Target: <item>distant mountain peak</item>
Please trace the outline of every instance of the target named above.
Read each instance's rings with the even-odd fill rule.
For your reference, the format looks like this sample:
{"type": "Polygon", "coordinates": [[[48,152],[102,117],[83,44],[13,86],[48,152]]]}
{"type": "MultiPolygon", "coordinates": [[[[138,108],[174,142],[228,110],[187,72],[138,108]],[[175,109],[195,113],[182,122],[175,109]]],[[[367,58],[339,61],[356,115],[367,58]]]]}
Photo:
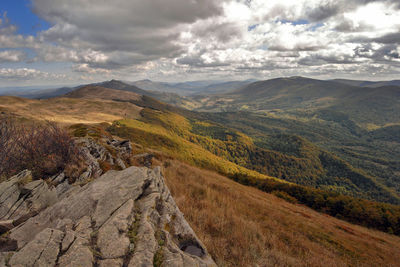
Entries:
{"type": "Polygon", "coordinates": [[[103,83],[113,83],[124,84],[122,81],[114,79],[111,80],[107,82],[107,81],[103,83]]]}

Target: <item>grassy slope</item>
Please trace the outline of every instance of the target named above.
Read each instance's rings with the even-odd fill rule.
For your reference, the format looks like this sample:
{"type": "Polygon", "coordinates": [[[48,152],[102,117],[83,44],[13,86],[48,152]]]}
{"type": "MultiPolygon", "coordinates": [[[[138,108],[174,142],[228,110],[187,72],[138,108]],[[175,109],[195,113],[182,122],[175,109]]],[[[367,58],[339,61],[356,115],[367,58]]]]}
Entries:
{"type": "Polygon", "coordinates": [[[75,98],[100,99],[105,99],[109,100],[118,99],[132,100],[136,100],[140,99],[141,96],[139,94],[132,92],[112,89],[106,88],[99,86],[94,86],[88,85],[90,86],[85,86],[66,94],[65,97],[75,98]]]}
{"type": "MultiPolygon", "coordinates": [[[[191,134],[188,130],[190,126],[187,120],[183,117],[179,115],[171,113],[166,114],[157,114],[158,121],[148,121],[152,119],[146,116],[146,119],[136,120],[128,119],[119,121],[113,124],[108,130],[111,134],[116,135],[123,138],[127,138],[146,147],[159,150],[186,162],[193,164],[200,167],[211,169],[228,176],[232,176],[240,174],[244,174],[257,179],[276,179],[245,168],[239,165],[222,158],[212,153],[198,144],[191,142],[196,136],[191,134]]],[[[158,112],[144,109],[153,116],[158,112]]],[[[213,140],[208,141],[213,142],[213,140]]]]}
{"type": "MultiPolygon", "coordinates": [[[[329,194],[297,186],[291,187],[282,187],[282,183],[258,172],[243,167],[248,163],[247,152],[256,158],[264,155],[255,153],[253,141],[248,137],[235,131],[229,130],[220,126],[197,121],[192,118],[190,122],[185,117],[169,111],[176,109],[150,99],[145,99],[139,104],[146,105],[151,104],[151,108],[145,108],[141,110],[141,117],[137,119],[125,119],[113,124],[108,130],[112,133],[144,145],[144,146],[161,150],[177,158],[198,166],[217,171],[242,183],[250,184],[268,192],[277,188],[286,192],[302,202],[314,208],[334,215],[343,216],[353,222],[367,225],[391,232],[400,233],[395,221],[399,214],[398,210],[391,206],[382,206],[347,198],[341,198],[334,194],[329,194]],[[341,209],[342,203],[350,203],[355,209],[341,209]],[[275,181],[275,184],[267,183],[261,183],[258,181],[275,181]],[[364,212],[358,208],[363,209],[369,205],[373,205],[364,212]],[[387,212],[390,219],[384,219],[387,212]],[[158,110],[157,104],[163,111],[158,110]],[[370,219],[364,221],[365,216],[370,219]]],[[[89,104],[83,108],[88,108],[92,102],[86,99],[67,99],[59,98],[47,101],[33,101],[14,98],[17,104],[24,105],[28,103],[34,103],[46,112],[46,108],[52,108],[55,103],[61,104],[66,102],[67,106],[57,106],[60,110],[68,110],[70,103],[89,104]],[[78,102],[84,100],[88,102],[78,102]]],[[[112,101],[115,106],[132,104],[128,102],[112,101]]],[[[70,114],[64,111],[63,123],[66,119],[70,120],[70,114]]],[[[94,99],[93,101],[108,103],[109,100],[94,99]]],[[[38,111],[22,114],[33,116],[38,111]]],[[[86,113],[80,113],[80,118],[85,117],[86,113]]]]}
{"type": "Polygon", "coordinates": [[[397,266],[400,260],[400,238],[347,223],[329,216],[318,213],[303,206],[291,204],[274,196],[250,187],[243,186],[215,173],[199,169],[173,160],[166,165],[165,174],[167,183],[179,207],[197,234],[204,243],[219,266],[374,266],[397,266]]]}
{"type": "Polygon", "coordinates": [[[0,99],[0,111],[19,115],[27,118],[53,121],[70,124],[75,123],[93,123],[110,122],[128,117],[132,118],[136,118],[140,117],[139,113],[141,108],[133,104],[126,102],[116,102],[111,100],[97,99],[62,98],[55,98],[43,100],[33,100],[15,97],[2,96],[0,99]]]}
{"type": "MultiPolygon", "coordinates": [[[[389,198],[391,193],[383,193],[386,189],[364,175],[359,173],[339,160],[331,156],[328,161],[325,153],[324,162],[346,166],[347,172],[341,174],[342,178],[336,179],[331,167],[321,162],[320,151],[306,142],[301,142],[301,153],[291,154],[289,150],[283,151],[275,145],[281,143],[275,138],[270,139],[275,146],[270,147],[264,145],[266,136],[261,142],[256,136],[249,134],[257,141],[257,145],[268,149],[261,149],[253,144],[249,138],[243,136],[237,140],[217,140],[235,134],[231,132],[225,133],[226,129],[213,125],[206,127],[198,123],[202,121],[201,115],[197,121],[194,114],[164,104],[148,97],[138,100],[136,93],[117,91],[99,87],[84,88],[71,93],[70,97],[90,97],[90,99],[73,99],[57,98],[46,100],[29,100],[18,98],[6,97],[0,98],[0,106],[10,111],[27,117],[61,121],[68,123],[90,123],[119,120],[123,117],[134,118],[140,117],[138,112],[142,109],[131,103],[151,107],[150,111],[158,110],[163,110],[164,117],[168,113],[171,118],[164,118],[165,124],[158,125],[159,129],[168,129],[169,137],[176,135],[180,136],[179,140],[175,140],[175,147],[184,141],[185,146],[184,153],[179,149],[175,149],[174,153],[195,161],[198,166],[213,166],[210,168],[230,176],[241,172],[242,166],[268,175],[283,178],[289,181],[337,191],[348,194],[392,202],[389,198]],[[99,97],[124,100],[116,102],[105,99],[93,99],[94,91],[99,97]],[[175,112],[191,117],[190,123],[175,112]],[[223,129],[221,136],[215,136],[213,132],[223,129]],[[192,156],[193,151],[202,156],[192,156]],[[174,120],[178,123],[170,128],[174,120]],[[225,160],[220,162],[220,157],[225,160]]],[[[140,119],[150,125],[156,123],[158,119],[150,112],[140,119]]],[[[260,175],[254,172],[249,176],[260,177],[260,175]]],[[[290,138],[285,137],[286,141],[291,146],[290,138]]],[[[239,130],[247,130],[241,126],[239,130]]],[[[161,144],[154,143],[159,148],[161,144]]],[[[232,121],[226,120],[233,126],[232,121]]]]}
{"type": "MultiPolygon", "coordinates": [[[[144,96],[140,99],[136,99],[136,94],[132,97],[123,95],[127,93],[124,88],[119,97],[116,90],[111,90],[107,95],[107,88],[90,88],[86,90],[80,89],[71,94],[80,97],[91,97],[95,94],[123,102],[128,102],[147,108],[141,111],[140,123],[131,123],[125,126],[142,131],[142,137],[135,137],[146,141],[147,145],[151,145],[158,149],[165,149],[164,144],[170,144],[169,152],[182,157],[199,166],[211,168],[231,177],[241,172],[242,167],[268,175],[284,179],[288,181],[335,191],[355,196],[395,203],[398,202],[398,196],[377,182],[371,177],[353,168],[342,160],[328,153],[323,152],[305,140],[301,140],[301,153],[292,155],[286,151],[277,150],[276,147],[263,147],[262,142],[258,142],[263,148],[254,145],[251,139],[244,136],[236,140],[218,140],[228,136],[233,137],[235,133],[230,132],[225,128],[215,125],[206,126],[196,123],[204,121],[207,115],[190,112],[160,102],[150,97],[144,96]],[[155,125],[158,127],[156,131],[157,136],[150,144],[143,136],[155,133],[147,131],[155,125]],[[222,130],[216,137],[213,132],[222,130]],[[335,169],[339,168],[344,171],[337,173],[335,169]],[[166,137],[163,130],[167,130],[168,134],[166,137]],[[222,157],[223,161],[217,160],[222,157]],[[189,122],[186,118],[191,118],[189,122]]],[[[126,138],[133,133],[128,133],[130,129],[124,129],[126,138]]],[[[249,177],[260,177],[260,174],[253,172],[249,177]]],[[[125,85],[119,82],[114,82],[120,87],[125,85]]],[[[329,112],[325,117],[333,117],[329,112]]],[[[290,142],[289,137],[285,142],[290,142]]],[[[226,123],[223,119],[220,123],[226,123]]],[[[248,174],[248,169],[244,173],[248,174]]],[[[350,123],[349,127],[354,126],[350,123]]]]}
{"type": "MultiPolygon", "coordinates": [[[[205,124],[204,121],[193,119],[189,120],[182,116],[172,112],[157,110],[150,108],[144,108],[141,113],[142,117],[138,120],[125,120],[112,126],[110,130],[113,134],[143,143],[148,146],[165,151],[181,159],[194,164],[214,170],[231,177],[241,173],[249,174],[250,169],[266,175],[276,177],[300,184],[336,191],[350,195],[394,203],[399,201],[398,197],[363,172],[355,169],[345,162],[331,154],[323,151],[302,139],[298,137],[299,145],[298,152],[291,155],[285,154],[271,150],[264,149],[254,145],[252,139],[247,136],[215,124],[205,124]]],[[[257,178],[261,175],[253,172],[248,176],[257,178]]],[[[286,136],[284,142],[292,142],[286,136]]]]}
{"type": "MultiPolygon", "coordinates": [[[[192,109],[196,107],[193,102],[188,100],[184,97],[172,92],[168,92],[152,91],[144,90],[134,85],[130,85],[117,80],[110,80],[112,81],[104,82],[99,84],[100,86],[121,91],[133,92],[134,93],[159,99],[161,101],[185,108],[192,109]]],[[[128,99],[123,99],[126,100],[128,99]]]]}

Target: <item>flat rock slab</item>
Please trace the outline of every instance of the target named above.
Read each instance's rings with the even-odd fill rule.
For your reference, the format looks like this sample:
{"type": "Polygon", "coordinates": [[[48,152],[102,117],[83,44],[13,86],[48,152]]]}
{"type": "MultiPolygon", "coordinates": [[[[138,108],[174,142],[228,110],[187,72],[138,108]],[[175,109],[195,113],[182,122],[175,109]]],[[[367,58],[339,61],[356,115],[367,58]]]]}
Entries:
{"type": "Polygon", "coordinates": [[[10,230],[6,228],[12,228],[22,223],[34,215],[38,214],[39,212],[52,205],[58,201],[57,193],[55,188],[48,185],[45,181],[41,180],[32,181],[32,176],[30,171],[26,170],[12,177],[7,181],[0,184],[0,234],[10,230]]]}
{"type": "MultiPolygon", "coordinates": [[[[13,242],[14,246],[10,246],[10,250],[5,252],[10,266],[152,266],[157,263],[166,266],[216,266],[206,249],[190,227],[177,207],[165,183],[159,168],[151,169],[144,167],[131,167],[121,171],[110,171],[93,181],[80,188],[68,192],[64,197],[18,226],[10,230],[7,235],[8,242],[13,242]]],[[[17,190],[11,183],[5,185],[0,184],[0,191],[17,190]]],[[[33,191],[42,186],[41,182],[36,182],[25,189],[33,191]]],[[[47,193],[45,187],[38,192],[47,193]]]]}

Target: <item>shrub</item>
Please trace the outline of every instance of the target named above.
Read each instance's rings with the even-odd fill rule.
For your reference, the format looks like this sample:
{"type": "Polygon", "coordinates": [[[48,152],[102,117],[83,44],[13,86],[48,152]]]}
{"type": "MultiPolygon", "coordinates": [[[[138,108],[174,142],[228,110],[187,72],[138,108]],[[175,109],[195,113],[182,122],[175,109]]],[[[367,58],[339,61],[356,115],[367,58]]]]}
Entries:
{"type": "Polygon", "coordinates": [[[51,122],[40,123],[36,122],[28,123],[22,123],[13,118],[1,118],[0,121],[0,156],[0,176],[5,177],[9,177],[25,169],[31,170],[34,179],[47,178],[62,171],[69,165],[81,166],[81,161],[80,152],[73,140],[66,130],[62,128],[55,123],[51,122]]]}
{"type": "Polygon", "coordinates": [[[17,130],[15,123],[12,122],[12,120],[5,118],[1,118],[0,123],[0,180],[5,179],[8,174],[13,171],[12,168],[13,162],[11,158],[10,158],[13,147],[13,143],[15,143],[15,134],[17,130]]]}

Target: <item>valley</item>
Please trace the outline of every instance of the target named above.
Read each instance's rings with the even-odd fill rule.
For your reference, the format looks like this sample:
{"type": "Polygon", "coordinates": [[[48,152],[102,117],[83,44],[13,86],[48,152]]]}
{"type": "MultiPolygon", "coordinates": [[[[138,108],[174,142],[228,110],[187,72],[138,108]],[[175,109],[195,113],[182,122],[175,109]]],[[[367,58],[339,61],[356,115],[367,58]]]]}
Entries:
{"type": "MultiPolygon", "coordinates": [[[[325,82],[306,81],[297,88],[289,78],[290,88],[281,92],[281,83],[269,90],[275,91],[274,96],[258,88],[260,81],[249,85],[253,93],[244,93],[245,99],[238,97],[237,92],[246,91],[246,87],[236,91],[213,95],[174,96],[175,93],[155,93],[116,80],[96,84],[81,86],[61,96],[39,99],[30,99],[7,96],[0,97],[0,111],[3,117],[12,116],[22,123],[38,121],[51,121],[66,127],[74,138],[92,138],[100,141],[103,135],[129,140],[138,148],[135,153],[149,153],[153,155],[152,166],[162,166],[169,186],[181,210],[188,215],[187,219],[219,265],[240,266],[265,260],[281,265],[319,266],[335,264],[368,266],[367,259],[382,264],[374,253],[381,255],[393,253],[384,245],[377,251],[373,240],[378,239],[388,245],[399,244],[390,235],[400,235],[400,171],[399,166],[400,144],[397,133],[398,123],[394,114],[380,124],[374,117],[361,119],[350,109],[337,110],[337,98],[343,98],[349,88],[330,94],[337,82],[321,93],[318,86],[325,86],[325,82]],[[211,209],[233,224],[205,219],[211,209]],[[231,245],[221,227],[233,232],[236,243],[231,245]],[[237,232],[243,223],[249,227],[246,238],[237,232]],[[370,259],[358,253],[367,248],[373,248],[370,259]],[[218,242],[228,242],[226,249],[231,249],[234,253],[218,249],[218,242]],[[253,213],[244,213],[242,205],[253,206],[253,213]],[[251,245],[254,256],[239,247],[251,245]],[[262,219],[255,210],[273,214],[262,219]],[[296,99],[295,94],[310,95],[307,99],[296,99]],[[241,205],[226,209],[233,201],[239,201],[241,205]],[[277,233],[265,232],[266,225],[277,233]],[[252,108],[242,110],[243,102],[252,108]],[[294,230],[299,227],[303,229],[301,234],[294,230]],[[326,260],[326,254],[334,260],[330,262],[326,260]],[[289,243],[281,242],[282,238],[287,238],[289,243]],[[271,249],[263,252],[264,245],[271,249]],[[230,99],[228,111],[226,99],[230,99]],[[376,230],[390,233],[384,235],[376,230]],[[252,103],[251,96],[258,104],[252,103]],[[218,188],[230,188],[223,191],[218,188]]],[[[388,90],[395,93],[386,108],[397,110],[396,88],[388,90]]],[[[102,162],[104,170],[117,168],[102,162]]],[[[133,161],[140,166],[141,161],[133,161]]]]}

